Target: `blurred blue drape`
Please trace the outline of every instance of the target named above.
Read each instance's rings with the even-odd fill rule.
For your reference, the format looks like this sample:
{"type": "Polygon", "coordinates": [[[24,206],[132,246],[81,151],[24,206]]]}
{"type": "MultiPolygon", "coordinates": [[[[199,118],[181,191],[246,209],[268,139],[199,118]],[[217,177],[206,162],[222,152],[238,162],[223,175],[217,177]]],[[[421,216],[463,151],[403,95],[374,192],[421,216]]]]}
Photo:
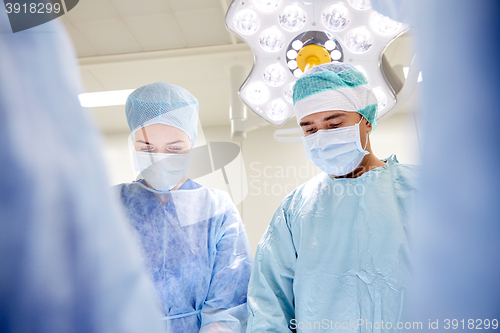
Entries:
{"type": "Polygon", "coordinates": [[[500,67],[498,59],[500,54],[500,0],[372,0],[374,8],[397,20],[413,23],[417,39],[417,48],[423,72],[423,141],[421,190],[417,213],[418,219],[415,229],[416,289],[416,312],[428,330],[428,320],[439,321],[439,331],[445,329],[445,319],[465,320],[465,330],[469,330],[468,320],[475,320],[471,327],[484,327],[479,320],[500,318],[500,129],[499,125],[500,67]]]}
{"type": "Polygon", "coordinates": [[[77,95],[81,91],[76,58],[69,39],[58,22],[54,21],[13,35],[5,12],[2,8],[0,12],[0,333],[19,333],[126,332],[135,333],[164,332],[165,324],[160,320],[161,316],[152,286],[143,270],[137,245],[109,187],[100,151],[102,144],[86,113],[79,105],[77,95]]]}

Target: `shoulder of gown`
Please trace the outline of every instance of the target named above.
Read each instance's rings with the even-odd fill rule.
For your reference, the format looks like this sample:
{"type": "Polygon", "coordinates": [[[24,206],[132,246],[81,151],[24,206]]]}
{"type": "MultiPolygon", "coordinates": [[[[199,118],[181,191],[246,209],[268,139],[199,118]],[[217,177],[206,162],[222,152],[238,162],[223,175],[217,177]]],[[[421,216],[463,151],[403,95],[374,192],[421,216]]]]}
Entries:
{"type": "MultiPolygon", "coordinates": [[[[399,163],[395,155],[393,155],[388,158],[382,160],[387,163],[384,167],[378,168],[368,172],[364,175],[355,179],[350,179],[351,182],[360,181],[377,173],[384,173],[389,174],[395,186],[398,190],[411,191],[417,189],[418,176],[420,168],[418,165],[404,164],[399,163]]],[[[329,175],[322,172],[299,186],[283,199],[278,209],[282,209],[286,213],[291,214],[297,207],[301,207],[305,200],[313,198],[321,193],[323,187],[333,184],[329,175]]],[[[375,184],[383,177],[375,177],[375,184]]],[[[328,190],[324,193],[331,193],[328,190]]]]}

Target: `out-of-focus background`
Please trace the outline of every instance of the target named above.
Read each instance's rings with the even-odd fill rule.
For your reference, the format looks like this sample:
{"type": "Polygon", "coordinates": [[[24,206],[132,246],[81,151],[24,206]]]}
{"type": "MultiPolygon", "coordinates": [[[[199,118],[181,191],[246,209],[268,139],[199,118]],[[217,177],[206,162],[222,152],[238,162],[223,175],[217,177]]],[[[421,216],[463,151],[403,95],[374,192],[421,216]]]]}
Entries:
{"type": "MultiPolygon", "coordinates": [[[[248,195],[238,206],[254,251],[281,200],[296,187],[320,172],[306,157],[302,143],[283,143],[273,140],[273,133],[278,128],[268,125],[249,132],[245,140],[232,141],[229,114],[231,91],[230,68],[234,66],[243,66],[248,74],[251,70],[254,58],[250,48],[226,29],[224,19],[230,0],[85,0],[61,18],[74,44],[79,62],[85,93],[132,89],[158,81],[167,81],[184,87],[200,101],[200,140],[207,142],[235,142],[241,147],[248,185],[248,195]]],[[[396,111],[380,120],[378,128],[371,135],[372,147],[376,156],[383,159],[395,153],[400,163],[419,164],[420,152],[419,91],[418,87],[412,98],[396,111]]],[[[87,109],[92,115],[103,136],[105,145],[104,150],[111,185],[133,181],[135,177],[129,153],[128,140],[129,132],[123,105],[87,109]]],[[[414,51],[412,31],[397,38],[385,51],[385,57],[399,80],[403,83],[414,51]]],[[[293,116],[282,128],[296,127],[296,120],[293,116]]],[[[248,111],[249,119],[257,116],[248,111]]]]}

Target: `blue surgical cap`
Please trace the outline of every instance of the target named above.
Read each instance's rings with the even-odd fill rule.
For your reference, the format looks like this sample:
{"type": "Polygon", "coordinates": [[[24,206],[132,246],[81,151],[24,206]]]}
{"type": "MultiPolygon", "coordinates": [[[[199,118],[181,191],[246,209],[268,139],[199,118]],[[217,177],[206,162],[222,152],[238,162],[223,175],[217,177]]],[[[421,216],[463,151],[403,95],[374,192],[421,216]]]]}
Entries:
{"type": "Polygon", "coordinates": [[[178,128],[187,134],[193,147],[196,140],[197,134],[197,126],[199,107],[198,100],[185,89],[174,84],[163,82],[157,82],[139,88],[130,94],[127,100],[125,109],[127,121],[132,135],[139,129],[152,124],[164,124],[178,128]]]}
{"type": "Polygon", "coordinates": [[[327,111],[336,110],[356,112],[365,117],[372,124],[373,130],[377,126],[376,121],[378,109],[378,101],[371,87],[362,73],[351,65],[338,62],[332,62],[316,66],[305,72],[303,76],[298,79],[294,87],[293,97],[294,109],[298,123],[303,118],[311,114],[327,111]]]}

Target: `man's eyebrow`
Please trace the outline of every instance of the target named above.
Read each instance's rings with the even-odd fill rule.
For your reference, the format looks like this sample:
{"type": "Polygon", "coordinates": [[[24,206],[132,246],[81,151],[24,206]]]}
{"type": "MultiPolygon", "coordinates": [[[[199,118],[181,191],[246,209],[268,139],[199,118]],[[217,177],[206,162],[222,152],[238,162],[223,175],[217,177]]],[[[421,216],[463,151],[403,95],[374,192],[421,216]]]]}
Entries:
{"type": "Polygon", "coordinates": [[[336,113],[338,114],[334,114],[327,117],[323,119],[323,121],[327,121],[340,117],[344,116],[346,114],[340,113],[336,113]]]}
{"type": "MultiPolygon", "coordinates": [[[[330,115],[323,119],[323,121],[328,121],[336,118],[345,116],[345,114],[343,113],[335,113],[337,114],[330,115]]],[[[299,126],[305,126],[312,125],[312,122],[308,121],[304,121],[306,122],[301,122],[300,121],[299,126]]]]}

